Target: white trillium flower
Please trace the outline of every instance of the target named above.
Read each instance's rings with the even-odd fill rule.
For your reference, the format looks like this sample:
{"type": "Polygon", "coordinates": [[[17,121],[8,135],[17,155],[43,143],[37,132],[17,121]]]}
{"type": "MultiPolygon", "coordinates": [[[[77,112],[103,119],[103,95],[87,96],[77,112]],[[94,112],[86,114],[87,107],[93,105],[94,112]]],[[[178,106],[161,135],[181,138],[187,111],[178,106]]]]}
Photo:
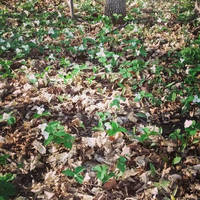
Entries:
{"type": "Polygon", "coordinates": [[[139,30],[137,26],[135,26],[133,30],[134,34],[135,32],[139,32],[137,31],[139,30]]]}
{"type": "Polygon", "coordinates": [[[157,22],[160,23],[162,22],[162,19],[160,18],[158,18],[157,22]]]}
{"type": "Polygon", "coordinates": [[[112,70],[112,65],[110,64],[108,65],[106,65],[105,67],[110,73],[112,70]]]}
{"type": "Polygon", "coordinates": [[[18,54],[22,52],[22,50],[18,48],[16,48],[16,54],[18,54]]]}
{"type": "Polygon", "coordinates": [[[3,50],[7,50],[6,49],[4,46],[1,46],[2,51],[3,50]]]}
{"type": "Polygon", "coordinates": [[[35,75],[34,74],[30,74],[29,77],[31,79],[35,79],[35,75]]]}
{"type": "Polygon", "coordinates": [[[4,113],[3,116],[3,120],[8,120],[10,118],[10,114],[4,113]]]}
{"type": "Polygon", "coordinates": [[[112,128],[112,127],[110,123],[111,122],[107,122],[103,125],[105,125],[107,131],[108,130],[112,128]]]}
{"type": "Polygon", "coordinates": [[[113,57],[115,61],[119,58],[119,55],[114,54],[113,57]]]}
{"type": "Polygon", "coordinates": [[[48,34],[54,34],[55,33],[52,27],[50,29],[49,27],[48,34]]]}
{"type": "Polygon", "coordinates": [[[105,53],[104,52],[104,48],[100,48],[100,50],[96,55],[99,57],[106,57],[105,53]]]}
{"type": "Polygon", "coordinates": [[[135,96],[135,98],[140,99],[141,99],[141,94],[139,93],[138,92],[135,96]]]}
{"type": "Polygon", "coordinates": [[[74,36],[72,32],[68,31],[70,30],[66,28],[63,30],[64,33],[71,37],[73,37],[74,36]]]}
{"type": "Polygon", "coordinates": [[[29,41],[31,41],[31,42],[36,44],[36,39],[33,39],[29,41]]]}
{"type": "Polygon", "coordinates": [[[82,51],[84,50],[84,48],[83,44],[79,46],[79,50],[82,51]]]}
{"type": "Polygon", "coordinates": [[[196,95],[195,94],[193,101],[193,103],[200,103],[200,98],[196,95]]]}
{"type": "Polygon", "coordinates": [[[48,139],[49,135],[49,133],[45,131],[45,130],[47,126],[47,124],[45,123],[38,125],[38,127],[41,131],[41,134],[45,137],[43,138],[48,139]]]}
{"type": "Polygon", "coordinates": [[[8,42],[7,41],[6,47],[9,48],[11,47],[10,43],[8,42]]]}
{"type": "Polygon", "coordinates": [[[35,24],[39,25],[41,23],[39,22],[41,21],[37,20],[36,19],[35,24]]]}
{"type": "Polygon", "coordinates": [[[46,110],[42,107],[38,107],[36,108],[37,110],[37,114],[41,114],[46,110]]]}
{"type": "Polygon", "coordinates": [[[184,127],[187,128],[191,126],[193,122],[192,120],[186,120],[184,124],[184,127]]]}
{"type": "Polygon", "coordinates": [[[0,39],[0,43],[6,42],[5,41],[5,40],[1,38],[0,39]]]}
{"type": "Polygon", "coordinates": [[[136,56],[139,56],[140,55],[140,51],[138,50],[136,50],[136,56]]]}
{"type": "Polygon", "coordinates": [[[42,132],[46,129],[47,125],[47,123],[43,123],[43,124],[38,125],[38,127],[42,132]]]}
{"type": "Polygon", "coordinates": [[[29,46],[27,45],[22,45],[22,48],[26,51],[30,50],[29,49],[29,46]]]}
{"type": "Polygon", "coordinates": [[[24,10],[24,12],[28,17],[29,13],[27,10],[24,10]]]}
{"type": "Polygon", "coordinates": [[[155,73],[156,71],[156,66],[154,64],[151,68],[152,72],[155,73]]]}
{"type": "Polygon", "coordinates": [[[49,57],[49,59],[55,60],[55,58],[53,54],[50,54],[49,57]]]}
{"type": "Polygon", "coordinates": [[[23,37],[21,35],[18,39],[18,41],[23,41],[23,37]]]}

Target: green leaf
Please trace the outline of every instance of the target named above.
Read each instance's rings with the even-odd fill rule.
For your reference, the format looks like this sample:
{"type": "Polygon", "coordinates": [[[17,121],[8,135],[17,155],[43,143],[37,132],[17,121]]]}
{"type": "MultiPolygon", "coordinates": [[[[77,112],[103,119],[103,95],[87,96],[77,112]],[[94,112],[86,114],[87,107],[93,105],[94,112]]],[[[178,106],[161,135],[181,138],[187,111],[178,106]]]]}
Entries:
{"type": "Polygon", "coordinates": [[[176,93],[174,92],[173,91],[172,96],[171,98],[174,103],[176,99],[176,93]]]}
{"type": "Polygon", "coordinates": [[[164,190],[168,189],[168,188],[170,184],[170,182],[166,180],[160,180],[159,182],[155,182],[154,185],[160,189],[161,188],[166,189],[164,190]]]}
{"type": "Polygon", "coordinates": [[[124,173],[126,169],[126,158],[122,156],[121,155],[119,159],[118,157],[117,163],[117,167],[120,171],[124,173]]]}
{"type": "Polygon", "coordinates": [[[177,164],[181,161],[181,157],[178,157],[178,156],[174,158],[172,162],[175,166],[177,164]]]}
{"type": "Polygon", "coordinates": [[[62,130],[61,131],[55,132],[54,135],[59,137],[66,136],[66,132],[62,130]]]}
{"type": "Polygon", "coordinates": [[[11,116],[7,121],[8,125],[12,125],[15,124],[16,120],[15,117],[11,116]]]}
{"type": "Polygon", "coordinates": [[[118,132],[126,132],[128,131],[124,128],[120,126],[119,126],[117,122],[112,121],[110,124],[111,125],[111,129],[108,129],[107,132],[109,136],[113,136],[114,135],[118,132]]]}
{"type": "Polygon", "coordinates": [[[75,168],[74,173],[78,174],[79,173],[83,172],[85,169],[85,167],[81,166],[79,166],[75,168]]]}
{"type": "Polygon", "coordinates": [[[192,129],[194,130],[189,130],[189,136],[193,136],[196,135],[197,131],[198,130],[192,129]]]}
{"type": "Polygon", "coordinates": [[[14,178],[13,174],[8,173],[8,174],[3,175],[5,176],[0,176],[0,199],[8,200],[10,199],[9,197],[16,195],[16,189],[12,183],[9,182],[12,181],[14,178]]]}
{"type": "Polygon", "coordinates": [[[98,165],[93,168],[95,172],[96,171],[97,171],[97,175],[98,179],[100,179],[102,181],[107,173],[108,167],[109,166],[103,165],[98,165]]]}
{"type": "Polygon", "coordinates": [[[74,175],[75,175],[73,171],[69,169],[62,171],[63,174],[70,177],[74,177],[74,175]]]}
{"type": "Polygon", "coordinates": [[[37,119],[38,118],[45,116],[50,116],[51,114],[52,113],[45,111],[47,112],[44,112],[41,114],[36,113],[32,116],[37,119]]]}
{"type": "Polygon", "coordinates": [[[120,108],[120,100],[119,99],[115,99],[111,102],[110,107],[117,106],[115,107],[120,108]]]}
{"type": "Polygon", "coordinates": [[[108,181],[111,177],[115,176],[116,175],[112,172],[108,173],[108,166],[104,165],[98,165],[94,167],[93,170],[97,172],[97,178],[100,180],[104,183],[108,181]]]}
{"type": "Polygon", "coordinates": [[[139,112],[135,114],[136,116],[140,118],[147,119],[147,118],[146,114],[142,113],[143,112],[139,112]]]}
{"type": "Polygon", "coordinates": [[[44,145],[47,146],[48,145],[53,141],[54,137],[53,135],[49,135],[49,137],[44,141],[44,145]]]}
{"type": "Polygon", "coordinates": [[[3,154],[5,155],[0,156],[0,165],[4,165],[7,164],[7,160],[9,157],[9,155],[7,154],[3,154]]]}
{"type": "Polygon", "coordinates": [[[150,162],[150,167],[151,175],[154,176],[156,175],[156,170],[153,164],[151,163],[150,162]]]}
{"type": "Polygon", "coordinates": [[[116,175],[112,172],[111,172],[105,176],[102,181],[104,183],[105,183],[111,178],[115,176],[116,175]]]}
{"type": "Polygon", "coordinates": [[[85,178],[81,175],[79,175],[75,174],[75,179],[78,183],[82,184],[84,179],[85,178]]]}

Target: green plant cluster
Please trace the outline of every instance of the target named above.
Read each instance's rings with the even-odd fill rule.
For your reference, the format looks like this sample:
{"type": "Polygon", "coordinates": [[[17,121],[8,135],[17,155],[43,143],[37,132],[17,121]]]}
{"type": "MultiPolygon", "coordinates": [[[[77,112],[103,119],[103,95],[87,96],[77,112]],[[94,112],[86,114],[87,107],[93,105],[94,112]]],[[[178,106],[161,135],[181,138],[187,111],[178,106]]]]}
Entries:
{"type": "MultiPolygon", "coordinates": [[[[95,165],[97,166],[93,167],[93,171],[95,171],[98,179],[104,184],[105,183],[111,178],[114,177],[120,177],[125,172],[126,168],[126,158],[122,156],[120,156],[117,161],[116,168],[118,169],[120,173],[115,172],[111,171],[110,171],[108,166],[104,164],[100,165],[95,165]]],[[[82,184],[84,180],[84,176],[80,174],[86,170],[86,168],[82,166],[79,166],[74,169],[75,170],[67,169],[62,172],[62,173],[67,176],[75,179],[78,183],[82,184]]]]}
{"type": "Polygon", "coordinates": [[[14,176],[11,174],[6,174],[4,175],[0,175],[0,200],[8,200],[12,197],[16,195],[17,193],[15,186],[12,183],[13,178],[14,180],[14,176]]]}
{"type": "Polygon", "coordinates": [[[64,145],[67,148],[71,149],[74,141],[74,137],[67,133],[62,125],[60,125],[60,122],[56,121],[52,121],[51,123],[50,121],[45,129],[45,130],[48,134],[48,138],[45,140],[44,144],[47,145],[51,143],[51,142],[55,142],[55,143],[64,145]]]}

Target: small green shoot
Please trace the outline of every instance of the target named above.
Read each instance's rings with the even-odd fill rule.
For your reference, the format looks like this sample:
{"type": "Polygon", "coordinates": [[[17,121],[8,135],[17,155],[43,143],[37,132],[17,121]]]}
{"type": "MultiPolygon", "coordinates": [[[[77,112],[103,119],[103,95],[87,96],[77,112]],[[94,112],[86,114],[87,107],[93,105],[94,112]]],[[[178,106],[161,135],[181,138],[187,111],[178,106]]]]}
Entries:
{"type": "Polygon", "coordinates": [[[47,139],[45,140],[44,144],[47,145],[51,143],[52,142],[54,142],[58,144],[62,144],[67,148],[71,149],[74,141],[74,137],[67,133],[62,125],[60,125],[60,122],[56,121],[52,121],[51,123],[50,121],[45,129],[45,131],[49,134],[47,139]]]}
{"type": "Polygon", "coordinates": [[[8,154],[4,154],[0,156],[0,165],[6,165],[7,164],[7,160],[9,157],[9,155],[8,154]]]}
{"type": "Polygon", "coordinates": [[[107,182],[110,178],[114,177],[116,175],[112,172],[109,172],[108,170],[108,166],[106,165],[98,165],[94,167],[93,170],[97,172],[97,178],[101,181],[102,181],[103,184],[107,182]]]}
{"type": "Polygon", "coordinates": [[[60,65],[64,67],[65,68],[69,67],[70,65],[71,64],[69,60],[65,58],[61,58],[60,63],[60,65]]]}
{"type": "Polygon", "coordinates": [[[139,136],[136,135],[134,136],[139,142],[144,143],[145,141],[150,140],[150,136],[156,135],[160,135],[161,133],[161,129],[159,132],[152,130],[151,130],[147,127],[146,127],[142,129],[144,133],[139,136]]]}
{"type": "Polygon", "coordinates": [[[123,101],[127,100],[125,98],[120,96],[116,96],[112,102],[110,103],[110,107],[117,106],[115,107],[120,108],[120,103],[121,99],[123,101]]]}
{"type": "Polygon", "coordinates": [[[153,177],[155,176],[157,172],[156,173],[156,168],[155,167],[151,162],[150,165],[150,172],[153,177]]]}
{"type": "Polygon", "coordinates": [[[16,123],[16,119],[13,115],[12,117],[12,113],[5,113],[2,115],[0,115],[0,122],[4,122],[3,121],[7,122],[8,125],[11,126],[16,123]]]}
{"type": "Polygon", "coordinates": [[[12,62],[8,60],[6,60],[0,59],[0,78],[1,78],[5,79],[3,78],[13,77],[13,73],[10,66],[11,66],[12,62]]]}
{"type": "Polygon", "coordinates": [[[73,171],[69,169],[67,169],[61,172],[67,176],[74,178],[78,183],[82,184],[84,179],[84,178],[81,174],[84,170],[85,172],[85,168],[83,166],[79,166],[75,168],[74,171],[73,171]]]}
{"type": "Polygon", "coordinates": [[[117,133],[122,132],[126,133],[128,131],[126,129],[120,126],[117,122],[113,121],[112,122],[108,122],[110,127],[107,131],[106,131],[109,136],[113,136],[117,133]]]}
{"type": "Polygon", "coordinates": [[[32,116],[37,119],[38,118],[48,116],[52,115],[51,114],[51,113],[47,111],[44,112],[40,114],[36,113],[32,116]]]}
{"type": "Polygon", "coordinates": [[[117,167],[120,171],[120,172],[124,173],[126,169],[126,161],[127,161],[125,157],[121,156],[120,156],[117,161],[117,167]]]}
{"type": "Polygon", "coordinates": [[[92,129],[92,130],[97,131],[104,131],[104,123],[103,122],[107,120],[110,116],[110,113],[106,112],[102,113],[104,112],[98,112],[97,114],[99,118],[99,121],[97,126],[92,129]]]}
{"type": "Polygon", "coordinates": [[[159,190],[164,189],[166,191],[170,190],[169,189],[170,183],[170,181],[165,180],[161,179],[159,182],[155,182],[154,184],[156,188],[157,187],[159,190]]]}
{"type": "Polygon", "coordinates": [[[181,157],[177,156],[173,159],[173,162],[172,160],[173,165],[175,165],[179,163],[180,163],[181,159],[181,157]]]}
{"type": "Polygon", "coordinates": [[[10,183],[14,178],[13,174],[12,174],[8,173],[10,174],[0,175],[0,199],[3,200],[7,200],[12,199],[10,198],[16,195],[16,189],[12,183],[10,183]]]}

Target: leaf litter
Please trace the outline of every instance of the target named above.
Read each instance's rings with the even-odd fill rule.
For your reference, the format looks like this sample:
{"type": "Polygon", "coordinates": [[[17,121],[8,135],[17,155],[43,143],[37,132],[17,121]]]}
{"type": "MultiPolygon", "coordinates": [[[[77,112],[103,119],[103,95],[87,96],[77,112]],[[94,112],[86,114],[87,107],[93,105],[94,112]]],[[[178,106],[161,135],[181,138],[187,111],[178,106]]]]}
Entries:
{"type": "MultiPolygon", "coordinates": [[[[128,10],[131,14],[131,8],[142,8],[135,24],[134,29],[126,27],[120,30],[120,34],[110,36],[115,45],[108,41],[95,52],[92,45],[98,34],[104,27],[103,23],[99,22],[95,24],[83,22],[84,23],[69,24],[67,28],[62,30],[54,25],[60,20],[50,21],[47,16],[44,21],[38,22],[33,13],[26,11],[25,15],[30,17],[26,25],[34,23],[35,29],[40,29],[39,24],[45,22],[44,29],[48,34],[35,39],[37,43],[40,38],[43,51],[33,47],[25,58],[25,63],[23,59],[14,59],[12,50],[2,54],[2,58],[13,59],[11,67],[15,74],[14,78],[2,79],[0,85],[0,114],[4,117],[0,121],[0,155],[9,154],[8,164],[0,166],[0,174],[11,173],[16,175],[14,182],[19,192],[15,199],[115,199],[196,199],[200,197],[199,183],[200,163],[199,156],[200,148],[199,143],[190,143],[190,148],[180,151],[180,141],[171,140],[168,136],[177,129],[189,128],[192,124],[192,119],[199,120],[198,104],[193,104],[186,116],[181,113],[182,105],[180,99],[169,101],[165,100],[169,93],[174,84],[179,89],[186,73],[182,68],[171,76],[167,75],[178,60],[176,55],[167,55],[171,52],[177,52],[187,46],[188,42],[196,37],[190,29],[191,24],[178,23],[176,14],[171,11],[177,3],[176,1],[144,1],[141,6],[139,1],[132,1],[128,10]],[[135,38],[140,38],[147,52],[145,59],[149,67],[140,72],[128,71],[120,73],[114,69],[111,73],[109,64],[101,69],[98,59],[109,56],[105,51],[112,51],[116,61],[122,62],[127,60],[140,59],[141,55],[133,55],[132,49],[123,50],[126,46],[122,39],[135,38]],[[48,134],[45,130],[47,125],[51,121],[60,121],[64,131],[75,137],[75,142],[70,150],[55,142],[44,146],[44,140],[48,138],[48,134]],[[98,180],[93,168],[98,165],[107,165],[109,172],[119,173],[116,164],[121,155],[127,159],[125,172],[120,177],[113,177],[104,183],[98,180]],[[78,183],[72,178],[65,176],[62,172],[67,169],[74,169],[79,166],[84,166],[87,170],[82,184],[78,183]],[[15,116],[16,123],[10,126],[5,123],[11,116],[15,116]],[[83,37],[91,39],[86,49],[82,43],[83,37]],[[151,93],[162,103],[158,104],[153,102],[154,98],[147,93],[151,93]],[[164,68],[159,75],[155,73],[159,65],[164,68]],[[136,82],[140,84],[135,92],[131,89],[136,82]],[[67,48],[62,41],[69,42],[72,48],[67,48]],[[161,134],[152,134],[159,131],[159,126],[163,129],[161,134]],[[155,78],[162,80],[162,82],[154,83],[155,78]],[[54,52],[51,46],[60,47],[54,52]],[[127,133],[118,126],[125,128],[129,132],[127,133]],[[116,121],[119,125],[112,129],[116,121]],[[110,113],[103,116],[97,113],[110,113]],[[125,100],[119,99],[122,94],[125,100]],[[68,60],[59,61],[63,57],[68,60]],[[116,133],[109,136],[108,132],[116,133]],[[141,101],[134,101],[137,97],[141,101]],[[50,114],[43,114],[46,110],[50,114]],[[89,55],[86,51],[92,51],[89,55]],[[139,93],[140,89],[145,92],[139,93]],[[175,158],[176,163],[172,164],[175,158]]],[[[48,8],[52,12],[56,12],[58,8],[51,2],[47,2],[42,5],[34,5],[39,10],[48,8]]],[[[6,22],[15,27],[21,26],[23,22],[11,18],[6,22]]],[[[15,2],[11,1],[12,9],[20,11],[15,2]]],[[[27,36],[23,36],[34,40],[34,34],[27,32],[27,36]]],[[[10,38],[11,31],[4,33],[4,38],[10,38]]],[[[199,139],[199,129],[193,139],[199,139]]],[[[142,49],[142,45],[138,43],[138,48],[142,49]]],[[[25,23],[22,31],[26,30],[25,23]]],[[[104,66],[103,60],[99,62],[104,66]]],[[[133,46],[138,42],[133,41],[133,46]]]]}

